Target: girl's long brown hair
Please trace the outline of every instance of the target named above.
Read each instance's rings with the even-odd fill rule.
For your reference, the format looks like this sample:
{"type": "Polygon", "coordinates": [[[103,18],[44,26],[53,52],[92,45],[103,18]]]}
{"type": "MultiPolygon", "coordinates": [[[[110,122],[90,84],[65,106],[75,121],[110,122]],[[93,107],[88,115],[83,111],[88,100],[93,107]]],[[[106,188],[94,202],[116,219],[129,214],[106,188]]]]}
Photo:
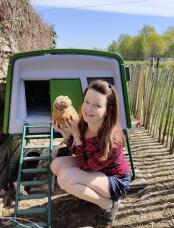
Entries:
{"type": "MultiPolygon", "coordinates": [[[[119,108],[118,101],[118,97],[115,90],[113,86],[109,85],[106,81],[98,80],[94,80],[96,81],[92,81],[85,91],[84,94],[84,98],[86,94],[86,92],[90,89],[92,89],[102,94],[107,96],[107,101],[106,114],[102,124],[99,130],[97,135],[101,143],[104,153],[103,157],[100,159],[105,160],[110,156],[110,153],[112,149],[112,136],[113,128],[116,127],[118,119],[118,112],[119,114],[118,106],[119,108]]],[[[86,122],[85,122],[81,113],[80,117],[79,126],[81,137],[81,139],[84,143],[85,134],[87,130],[88,126],[86,122]]]]}

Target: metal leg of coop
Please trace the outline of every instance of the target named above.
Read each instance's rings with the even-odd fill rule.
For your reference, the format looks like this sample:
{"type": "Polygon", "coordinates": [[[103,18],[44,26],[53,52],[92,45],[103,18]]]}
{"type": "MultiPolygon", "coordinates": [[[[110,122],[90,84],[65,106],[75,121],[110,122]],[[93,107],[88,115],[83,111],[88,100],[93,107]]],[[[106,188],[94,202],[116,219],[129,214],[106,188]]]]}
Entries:
{"type": "Polygon", "coordinates": [[[8,144],[7,154],[6,165],[6,177],[4,183],[4,188],[7,192],[8,188],[9,176],[10,171],[9,173],[10,169],[10,159],[11,149],[12,135],[9,135],[8,144]]]}
{"type": "Polygon", "coordinates": [[[6,172],[5,177],[3,182],[3,186],[4,190],[6,190],[7,192],[9,183],[10,180],[9,180],[11,173],[10,168],[11,170],[11,163],[12,163],[11,159],[15,153],[16,151],[19,147],[21,143],[21,142],[18,143],[15,148],[12,149],[13,137],[13,135],[9,135],[8,142],[7,155],[5,163],[6,168],[6,172]]]}
{"type": "Polygon", "coordinates": [[[134,164],[131,151],[130,145],[129,138],[128,134],[127,129],[125,129],[123,130],[126,140],[127,147],[128,151],[128,154],[130,162],[132,174],[132,180],[136,179],[135,178],[135,173],[134,164]]]}

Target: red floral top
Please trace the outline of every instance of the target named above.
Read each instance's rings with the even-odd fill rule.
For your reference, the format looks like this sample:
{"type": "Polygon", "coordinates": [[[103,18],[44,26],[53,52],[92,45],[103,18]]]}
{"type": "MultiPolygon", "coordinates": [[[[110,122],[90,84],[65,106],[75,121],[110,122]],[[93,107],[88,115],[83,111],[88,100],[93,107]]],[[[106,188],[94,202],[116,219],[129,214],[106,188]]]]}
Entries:
{"type": "Polygon", "coordinates": [[[115,129],[113,136],[113,146],[111,154],[107,160],[102,161],[103,152],[100,141],[97,136],[91,138],[85,139],[85,146],[83,145],[73,146],[71,150],[76,156],[78,164],[80,168],[86,171],[100,171],[108,175],[120,177],[130,175],[130,170],[124,155],[123,150],[123,142],[119,140],[119,132],[115,129]]]}

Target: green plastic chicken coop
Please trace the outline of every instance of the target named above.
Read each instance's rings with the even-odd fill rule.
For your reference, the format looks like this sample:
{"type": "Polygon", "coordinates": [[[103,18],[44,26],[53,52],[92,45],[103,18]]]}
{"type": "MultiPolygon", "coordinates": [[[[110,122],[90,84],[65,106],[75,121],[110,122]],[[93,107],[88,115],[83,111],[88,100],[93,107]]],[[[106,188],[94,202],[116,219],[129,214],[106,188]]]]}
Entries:
{"type": "MultiPolygon", "coordinates": [[[[21,152],[18,177],[17,193],[16,196],[15,218],[22,214],[33,213],[48,212],[48,221],[45,227],[51,227],[51,208],[50,204],[51,198],[50,191],[51,174],[49,170],[39,169],[37,171],[33,169],[23,170],[22,163],[27,160],[36,160],[40,158],[36,157],[25,158],[25,153],[28,147],[27,144],[29,138],[50,138],[49,148],[51,156],[47,158],[50,163],[52,159],[53,135],[53,130],[51,124],[51,115],[53,102],[56,96],[61,95],[66,95],[70,97],[75,108],[79,111],[83,98],[83,91],[92,80],[97,79],[102,79],[115,86],[119,99],[120,111],[119,122],[121,127],[124,131],[126,138],[128,153],[128,158],[131,164],[132,176],[134,178],[135,174],[128,136],[127,129],[131,128],[131,120],[127,88],[127,80],[125,66],[124,62],[120,55],[102,51],[70,49],[55,49],[51,50],[45,50],[20,53],[12,56],[9,63],[7,80],[4,119],[3,132],[10,135],[9,139],[13,138],[14,136],[18,135],[20,139],[21,152]],[[42,184],[40,180],[31,183],[22,182],[22,172],[38,172],[48,172],[49,191],[48,200],[48,207],[44,209],[40,208],[28,209],[28,211],[19,209],[19,201],[24,198],[19,193],[20,186],[37,185],[42,184]]],[[[10,162],[11,153],[10,146],[11,140],[9,140],[8,162],[10,162]]],[[[41,194],[31,196],[33,199],[41,197],[41,194]]],[[[16,222],[13,227],[17,227],[16,222]]]]}

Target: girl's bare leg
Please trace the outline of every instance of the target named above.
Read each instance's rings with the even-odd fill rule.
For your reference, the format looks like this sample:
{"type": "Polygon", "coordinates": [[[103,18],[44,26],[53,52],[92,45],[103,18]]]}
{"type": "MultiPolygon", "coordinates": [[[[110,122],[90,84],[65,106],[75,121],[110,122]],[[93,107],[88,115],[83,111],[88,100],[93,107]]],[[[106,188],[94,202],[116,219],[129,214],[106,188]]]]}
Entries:
{"type": "Polygon", "coordinates": [[[57,176],[57,180],[60,187],[69,193],[79,198],[93,203],[98,205],[99,206],[104,209],[109,209],[111,208],[113,203],[110,197],[109,185],[109,181],[107,176],[101,172],[90,172],[84,171],[77,167],[67,167],[69,168],[64,168],[59,171],[57,176]]]}
{"type": "Polygon", "coordinates": [[[76,160],[76,158],[71,156],[61,156],[63,157],[58,157],[53,160],[50,166],[52,173],[57,176],[60,170],[67,168],[76,167],[78,166],[76,160]]]}

